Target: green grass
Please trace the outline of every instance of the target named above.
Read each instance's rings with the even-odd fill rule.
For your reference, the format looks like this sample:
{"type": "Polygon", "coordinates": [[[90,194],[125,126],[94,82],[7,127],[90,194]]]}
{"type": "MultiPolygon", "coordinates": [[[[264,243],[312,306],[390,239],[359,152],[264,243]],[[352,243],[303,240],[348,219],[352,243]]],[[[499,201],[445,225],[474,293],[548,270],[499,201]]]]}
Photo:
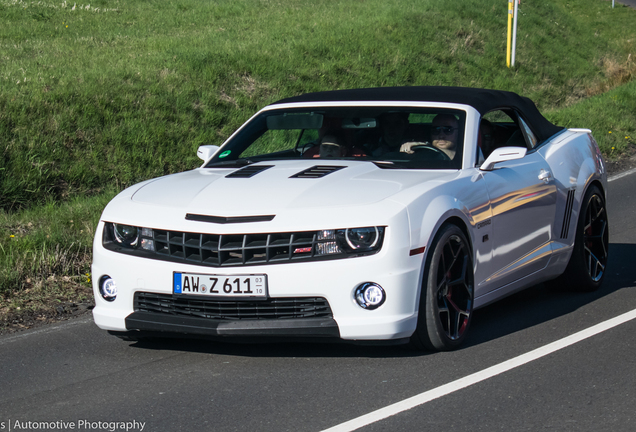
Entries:
{"type": "Polygon", "coordinates": [[[548,118],[561,125],[568,127],[583,127],[592,129],[595,138],[605,153],[605,157],[611,160],[621,156],[628,146],[633,147],[636,143],[636,80],[618,87],[603,94],[589,98],[569,107],[546,113],[548,118]]]}
{"type": "Polygon", "coordinates": [[[107,203],[115,194],[114,188],[110,189],[101,194],[89,198],[76,196],[66,202],[58,203],[51,201],[39,206],[13,213],[9,213],[0,210],[0,254],[2,266],[0,268],[0,298],[11,291],[24,289],[52,276],[86,276],[90,271],[90,253],[94,234],[101,212],[107,203]]]}
{"type": "Polygon", "coordinates": [[[90,271],[92,241],[101,212],[106,204],[116,193],[114,188],[107,188],[103,193],[92,197],[75,196],[62,203],[50,201],[42,205],[10,213],[0,209],[0,333],[14,321],[21,327],[22,321],[45,320],[51,316],[60,316],[73,310],[75,304],[92,302],[90,271]]]}
{"type": "Polygon", "coordinates": [[[309,91],[399,85],[454,85],[511,90],[532,98],[551,119],[566,126],[591,127],[606,156],[618,155],[633,143],[636,90],[631,80],[636,70],[636,10],[599,0],[524,2],[520,7],[516,66],[505,68],[507,4],[498,0],[444,2],[437,0],[161,0],[99,0],[86,4],[53,0],[0,0],[0,292],[5,302],[37,280],[63,276],[75,277],[80,285],[90,263],[90,240],[103,206],[116,191],[141,180],[198,166],[195,149],[202,144],[218,144],[258,109],[275,100],[309,91]]]}
{"type": "Polygon", "coordinates": [[[36,2],[0,0],[0,54],[3,60],[0,64],[0,139],[5,145],[1,161],[0,206],[8,210],[98,191],[107,183],[122,188],[143,179],[197,166],[195,151],[199,144],[218,144],[258,108],[279,98],[314,90],[393,85],[460,85],[513,90],[533,98],[542,109],[563,107],[625,81],[636,68],[627,58],[636,49],[635,11],[622,7],[612,9],[603,1],[583,0],[570,7],[563,0],[539,5],[521,5],[516,66],[513,70],[505,68],[506,10],[495,0],[464,0],[460,6],[438,1],[355,1],[266,0],[101,1],[88,7],[47,0],[36,2]]]}

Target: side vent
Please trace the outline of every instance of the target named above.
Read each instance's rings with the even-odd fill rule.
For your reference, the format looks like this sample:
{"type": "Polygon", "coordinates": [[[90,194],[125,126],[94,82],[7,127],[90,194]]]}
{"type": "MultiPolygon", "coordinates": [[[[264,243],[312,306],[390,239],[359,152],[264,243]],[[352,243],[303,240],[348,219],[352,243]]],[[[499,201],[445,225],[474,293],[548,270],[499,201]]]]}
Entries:
{"type": "Polygon", "coordinates": [[[575,193],[576,189],[570,189],[568,192],[566,206],[564,216],[560,238],[565,240],[568,236],[570,222],[573,208],[575,193]]]}
{"type": "Polygon", "coordinates": [[[344,168],[347,166],[335,166],[317,165],[305,170],[298,173],[289,178],[312,178],[310,179],[320,178],[339,170],[344,168]]]}
{"type": "Polygon", "coordinates": [[[250,178],[261,172],[273,167],[273,165],[250,165],[243,168],[233,172],[224,177],[228,178],[250,178]]]}

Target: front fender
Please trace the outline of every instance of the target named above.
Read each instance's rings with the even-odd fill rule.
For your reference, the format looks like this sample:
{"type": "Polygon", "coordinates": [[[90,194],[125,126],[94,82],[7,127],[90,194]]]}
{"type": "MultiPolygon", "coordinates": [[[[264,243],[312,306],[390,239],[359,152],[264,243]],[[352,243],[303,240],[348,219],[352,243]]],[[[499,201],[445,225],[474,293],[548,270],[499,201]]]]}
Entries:
{"type": "MultiPolygon", "coordinates": [[[[455,198],[450,196],[438,196],[429,202],[422,216],[409,218],[412,222],[411,237],[411,246],[413,250],[424,246],[426,250],[430,249],[435,234],[445,222],[452,218],[460,218],[466,227],[474,227],[474,220],[467,207],[461,202],[455,198]]],[[[472,229],[468,229],[469,239],[474,244],[472,229]]]]}

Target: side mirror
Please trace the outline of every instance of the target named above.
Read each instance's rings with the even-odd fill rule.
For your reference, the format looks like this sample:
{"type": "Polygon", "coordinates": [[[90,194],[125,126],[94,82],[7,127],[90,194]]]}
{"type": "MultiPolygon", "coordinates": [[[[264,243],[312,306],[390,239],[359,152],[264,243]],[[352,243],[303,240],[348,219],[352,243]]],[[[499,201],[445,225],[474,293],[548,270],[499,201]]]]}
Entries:
{"type": "Polygon", "coordinates": [[[219,146],[211,145],[203,145],[198,148],[197,152],[197,156],[204,161],[207,161],[213,157],[219,149],[220,148],[219,146]]]}
{"type": "Polygon", "coordinates": [[[492,171],[497,163],[509,161],[523,158],[526,155],[527,149],[522,147],[502,147],[494,150],[485,161],[484,161],[480,167],[480,170],[485,171],[492,171]]]}

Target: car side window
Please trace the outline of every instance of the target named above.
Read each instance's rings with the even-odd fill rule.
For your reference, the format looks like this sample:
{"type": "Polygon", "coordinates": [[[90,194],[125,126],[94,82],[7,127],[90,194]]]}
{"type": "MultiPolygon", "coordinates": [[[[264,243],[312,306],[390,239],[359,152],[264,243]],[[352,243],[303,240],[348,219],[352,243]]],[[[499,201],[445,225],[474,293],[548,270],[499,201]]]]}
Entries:
{"type": "Polygon", "coordinates": [[[525,135],[526,139],[526,140],[529,144],[531,149],[536,147],[538,143],[538,140],[530,128],[527,124],[523,119],[524,118],[519,117],[519,122],[525,135]]]}
{"type": "Polygon", "coordinates": [[[523,123],[514,110],[508,109],[500,109],[486,113],[482,118],[480,123],[479,138],[480,146],[486,158],[494,149],[508,146],[529,148],[526,142],[525,129],[522,131],[523,126],[519,126],[523,123]]]}

